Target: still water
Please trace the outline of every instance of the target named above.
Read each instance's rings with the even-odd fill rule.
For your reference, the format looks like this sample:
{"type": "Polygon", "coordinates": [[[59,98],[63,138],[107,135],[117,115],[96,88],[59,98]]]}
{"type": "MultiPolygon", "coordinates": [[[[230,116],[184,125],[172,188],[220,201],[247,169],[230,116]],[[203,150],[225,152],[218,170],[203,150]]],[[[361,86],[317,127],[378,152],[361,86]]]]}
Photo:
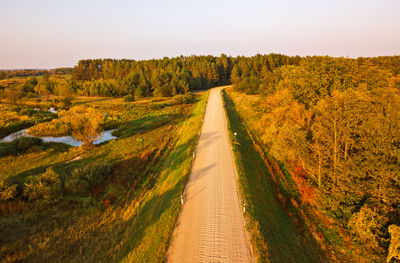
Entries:
{"type": "MultiPolygon", "coordinates": [[[[0,139],[0,143],[3,142],[10,142],[18,138],[23,136],[40,138],[45,142],[53,142],[64,143],[73,146],[81,146],[83,142],[74,139],[72,136],[53,137],[49,136],[47,137],[43,137],[33,136],[26,133],[28,129],[24,129],[13,133],[2,139],[0,139]]],[[[100,144],[100,143],[114,139],[118,138],[114,136],[113,137],[112,132],[115,130],[106,130],[108,131],[104,131],[103,135],[93,143],[96,144],[100,144]]]]}

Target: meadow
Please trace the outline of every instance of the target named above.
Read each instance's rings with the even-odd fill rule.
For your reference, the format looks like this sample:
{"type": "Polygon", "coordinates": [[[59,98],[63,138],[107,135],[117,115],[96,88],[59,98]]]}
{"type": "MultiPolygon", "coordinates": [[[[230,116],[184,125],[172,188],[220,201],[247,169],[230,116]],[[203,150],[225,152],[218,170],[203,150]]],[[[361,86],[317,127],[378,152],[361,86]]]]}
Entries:
{"type": "MultiPolygon", "coordinates": [[[[118,138],[89,148],[73,147],[59,143],[45,143],[28,138],[12,143],[0,143],[0,152],[14,146],[16,150],[0,155],[0,232],[0,258],[5,262],[36,262],[61,261],[110,262],[127,260],[131,262],[162,261],[180,209],[179,198],[191,166],[193,149],[196,143],[207,98],[206,94],[194,95],[187,94],[170,98],[161,98],[127,102],[122,98],[88,97],[75,97],[71,104],[94,108],[106,117],[102,129],[115,129],[113,134],[118,138]]],[[[2,120],[9,125],[15,122],[26,123],[23,127],[30,126],[39,127],[58,119],[57,114],[34,110],[38,106],[35,99],[25,98],[16,106],[2,105],[2,120]],[[15,107],[25,109],[16,112],[15,107]]],[[[56,106],[54,99],[50,97],[41,102],[56,106]]],[[[4,132],[3,137],[16,130],[11,128],[4,132]]]]}

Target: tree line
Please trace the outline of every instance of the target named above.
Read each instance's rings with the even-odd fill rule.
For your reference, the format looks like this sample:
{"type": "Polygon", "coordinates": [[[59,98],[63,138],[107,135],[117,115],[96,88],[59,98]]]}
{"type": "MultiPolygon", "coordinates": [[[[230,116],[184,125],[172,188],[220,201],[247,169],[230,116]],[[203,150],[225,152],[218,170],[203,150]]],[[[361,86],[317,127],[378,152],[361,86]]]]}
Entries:
{"type": "Polygon", "coordinates": [[[399,229],[400,219],[400,56],[352,59],[315,56],[298,59],[292,58],[284,61],[274,68],[270,68],[266,63],[256,57],[245,59],[235,64],[232,71],[231,78],[235,90],[249,94],[262,94],[262,117],[256,128],[261,134],[263,143],[274,157],[284,162],[299,173],[316,192],[315,200],[309,203],[316,209],[331,217],[342,227],[348,230],[354,240],[362,245],[369,254],[381,256],[389,251],[388,260],[400,257],[399,229]]]}
{"type": "Polygon", "coordinates": [[[230,84],[230,73],[232,65],[232,58],[222,54],[220,57],[208,56],[197,56],[156,59],[143,61],[127,60],[100,59],[90,60],[82,60],[72,69],[72,79],[80,83],[80,88],[79,92],[83,95],[94,96],[122,96],[130,94],[136,97],[161,96],[172,96],[186,93],[190,91],[207,89],[214,86],[230,84]]]}
{"type": "Polygon", "coordinates": [[[46,71],[49,75],[70,75],[72,71],[72,68],[68,68],[66,67],[64,68],[58,68],[47,70],[24,69],[22,70],[0,70],[0,80],[8,79],[16,77],[31,77],[44,75],[46,71]]]}
{"type": "Polygon", "coordinates": [[[157,96],[166,97],[184,94],[190,91],[203,90],[216,86],[231,84],[231,74],[241,76],[251,76],[274,70],[276,68],[286,64],[298,64],[301,59],[299,56],[293,57],[278,54],[260,55],[251,58],[245,57],[233,57],[223,54],[219,57],[211,56],[193,56],[157,59],[138,61],[124,59],[120,60],[112,59],[93,59],[81,60],[72,69],[62,68],[49,71],[40,71],[24,72],[31,75],[25,82],[17,85],[12,84],[0,87],[1,89],[9,91],[11,97],[25,96],[58,94],[68,91],[73,94],[83,96],[131,96],[138,98],[157,96]],[[71,78],[60,78],[60,74],[71,74],[71,78]],[[44,75],[39,78],[34,74],[44,75]]]}

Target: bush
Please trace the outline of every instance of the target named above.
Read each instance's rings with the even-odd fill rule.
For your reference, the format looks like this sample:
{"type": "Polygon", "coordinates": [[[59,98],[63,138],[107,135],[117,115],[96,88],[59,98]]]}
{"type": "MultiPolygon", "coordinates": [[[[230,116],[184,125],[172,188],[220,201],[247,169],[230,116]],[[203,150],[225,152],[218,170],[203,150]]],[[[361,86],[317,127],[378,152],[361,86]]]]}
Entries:
{"type": "Polygon", "coordinates": [[[21,137],[17,139],[16,139],[11,143],[14,144],[17,151],[19,153],[25,152],[32,148],[34,146],[42,146],[43,144],[43,140],[39,138],[29,137],[21,137]]]}
{"type": "Polygon", "coordinates": [[[11,108],[10,111],[14,112],[19,113],[20,109],[21,111],[21,106],[15,106],[11,108]]]}
{"type": "Polygon", "coordinates": [[[28,107],[24,106],[15,106],[10,109],[11,111],[16,113],[20,116],[26,115],[31,116],[35,113],[37,112],[32,109],[28,107]]]}
{"type": "Polygon", "coordinates": [[[1,143],[0,144],[0,157],[3,157],[9,155],[14,155],[23,153],[29,151],[29,150],[34,151],[38,151],[42,149],[44,144],[42,139],[38,138],[28,137],[21,137],[11,142],[1,143]]]}
{"type": "Polygon", "coordinates": [[[56,200],[62,193],[62,180],[60,176],[50,167],[46,171],[46,172],[39,176],[35,177],[31,180],[25,184],[24,195],[27,199],[31,201],[42,200],[56,200]]]}
{"type": "Polygon", "coordinates": [[[123,98],[125,102],[133,102],[134,100],[134,96],[132,95],[128,95],[123,98]]]}
{"type": "Polygon", "coordinates": [[[149,106],[150,109],[155,110],[159,110],[164,108],[165,106],[166,108],[166,104],[162,103],[151,103],[149,106]]]}
{"type": "Polygon", "coordinates": [[[16,184],[12,184],[4,179],[0,179],[0,201],[5,201],[16,198],[17,193],[17,186],[16,184]]]}
{"type": "Polygon", "coordinates": [[[175,104],[179,105],[180,104],[186,104],[193,103],[195,99],[195,96],[190,92],[187,93],[183,95],[178,95],[175,99],[175,104]]]}
{"type": "Polygon", "coordinates": [[[0,143],[0,158],[8,155],[14,154],[16,153],[15,148],[11,147],[11,145],[13,144],[5,142],[7,143],[0,143]]]}
{"type": "Polygon", "coordinates": [[[86,166],[74,169],[71,174],[65,182],[65,190],[71,194],[82,195],[86,195],[91,188],[96,186],[102,183],[107,178],[111,171],[112,166],[108,164],[88,164],[86,166]]]}
{"type": "Polygon", "coordinates": [[[28,122],[20,122],[16,121],[6,126],[0,127],[0,138],[3,138],[11,134],[20,130],[30,127],[32,125],[28,122]]]}
{"type": "Polygon", "coordinates": [[[25,107],[23,109],[22,107],[18,113],[18,115],[22,116],[25,115],[29,116],[30,117],[37,112],[32,109],[25,107]]]}

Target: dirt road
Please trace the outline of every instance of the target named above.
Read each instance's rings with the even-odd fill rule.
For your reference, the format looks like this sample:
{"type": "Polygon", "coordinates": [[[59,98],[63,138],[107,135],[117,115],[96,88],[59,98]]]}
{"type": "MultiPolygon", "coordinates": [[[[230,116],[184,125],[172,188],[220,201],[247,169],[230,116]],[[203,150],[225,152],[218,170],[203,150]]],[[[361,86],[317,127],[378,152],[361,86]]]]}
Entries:
{"type": "Polygon", "coordinates": [[[221,88],[215,88],[210,93],[200,139],[195,155],[194,165],[184,195],[184,203],[177,228],[174,233],[168,253],[168,262],[253,262],[250,244],[245,231],[242,209],[242,204],[239,204],[237,189],[237,173],[228,137],[225,114],[222,103],[221,88]]]}

